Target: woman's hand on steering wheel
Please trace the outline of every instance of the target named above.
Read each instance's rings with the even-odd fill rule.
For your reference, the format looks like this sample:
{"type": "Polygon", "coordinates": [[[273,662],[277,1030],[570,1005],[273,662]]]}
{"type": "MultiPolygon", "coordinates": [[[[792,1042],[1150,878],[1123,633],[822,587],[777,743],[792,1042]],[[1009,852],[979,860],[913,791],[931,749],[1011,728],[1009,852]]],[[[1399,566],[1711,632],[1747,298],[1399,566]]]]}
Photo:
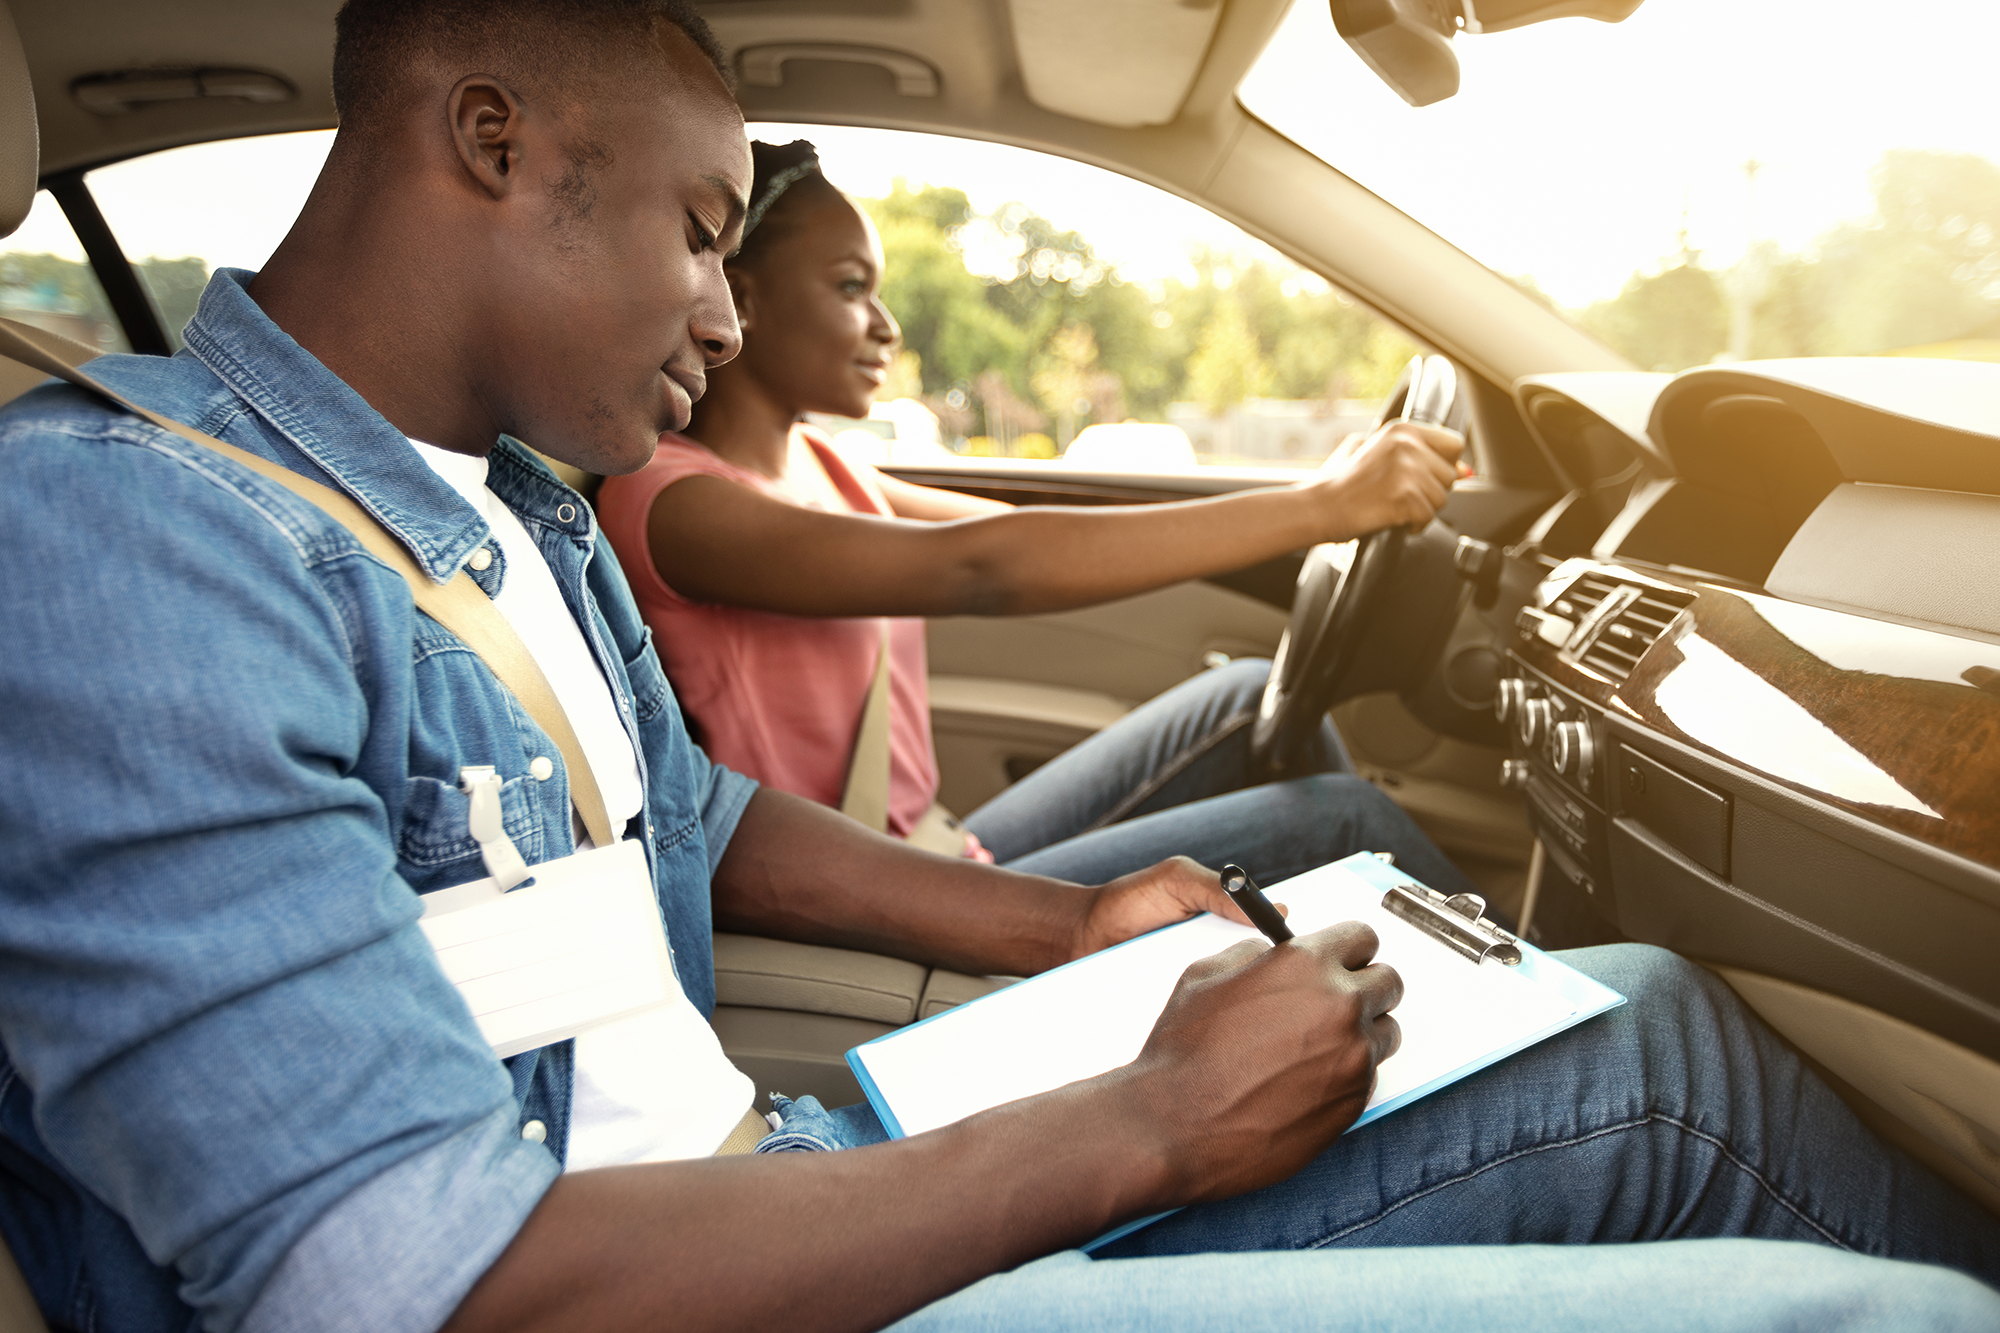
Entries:
{"type": "Polygon", "coordinates": [[[1459,474],[1457,464],[1466,442],[1459,432],[1440,426],[1400,420],[1383,424],[1367,434],[1353,434],[1339,445],[1321,468],[1321,477],[1301,485],[1317,492],[1323,501],[1328,541],[1340,542],[1379,530],[1403,526],[1413,533],[1421,530],[1444,505],[1459,474]]]}

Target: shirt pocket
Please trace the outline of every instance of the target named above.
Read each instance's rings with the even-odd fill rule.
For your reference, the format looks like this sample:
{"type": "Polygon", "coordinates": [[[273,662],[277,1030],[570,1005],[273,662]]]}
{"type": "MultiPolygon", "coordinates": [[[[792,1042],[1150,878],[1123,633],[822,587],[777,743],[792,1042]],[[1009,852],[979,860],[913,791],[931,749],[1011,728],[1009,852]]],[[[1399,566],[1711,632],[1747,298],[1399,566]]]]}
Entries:
{"type": "Polygon", "coordinates": [[[637,720],[642,726],[651,722],[675,701],[653,643],[653,632],[649,627],[644,629],[637,652],[624,662],[625,669],[637,720]]]}
{"type": "MultiPolygon", "coordinates": [[[[399,871],[417,892],[424,893],[485,878],[487,873],[469,828],[469,797],[456,786],[427,776],[407,777],[403,819],[398,842],[399,871]]],[[[530,775],[504,780],[501,791],[503,829],[530,866],[548,860],[540,815],[539,783],[530,775]]]]}

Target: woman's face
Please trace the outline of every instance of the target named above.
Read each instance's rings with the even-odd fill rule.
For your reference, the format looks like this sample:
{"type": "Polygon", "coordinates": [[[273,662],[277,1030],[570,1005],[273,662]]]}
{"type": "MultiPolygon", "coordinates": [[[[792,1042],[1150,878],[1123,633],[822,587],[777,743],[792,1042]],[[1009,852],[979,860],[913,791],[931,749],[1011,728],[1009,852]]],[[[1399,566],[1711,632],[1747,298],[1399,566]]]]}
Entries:
{"type": "Polygon", "coordinates": [[[751,263],[732,272],[745,336],[737,364],[774,400],[797,412],[814,411],[849,417],[865,417],[874,395],[884,381],[900,330],[878,297],[884,254],[873,223],[846,198],[823,186],[788,202],[799,211],[782,218],[785,228],[751,263]]]}

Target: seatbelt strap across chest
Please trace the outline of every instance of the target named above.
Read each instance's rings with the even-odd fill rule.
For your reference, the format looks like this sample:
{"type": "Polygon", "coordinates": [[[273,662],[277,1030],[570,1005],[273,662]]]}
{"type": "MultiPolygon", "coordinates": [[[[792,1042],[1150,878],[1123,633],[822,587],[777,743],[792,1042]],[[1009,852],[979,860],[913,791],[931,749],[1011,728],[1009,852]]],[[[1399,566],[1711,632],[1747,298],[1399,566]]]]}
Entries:
{"type": "Polygon", "coordinates": [[[15,321],[0,319],[0,355],[83,388],[171,433],[226,456],[291,490],[347,529],[373,555],[398,572],[408,584],[416,607],[465,642],[511,693],[557,747],[563,759],[575,810],[595,846],[608,847],[616,840],[600,790],[566,714],[541,669],[518,634],[463,568],[444,584],[435,583],[400,541],[348,495],[317,483],[286,468],[137,405],[76,367],[99,353],[83,345],[15,321]]]}
{"type": "Polygon", "coordinates": [[[878,656],[852,751],[840,812],[878,832],[887,832],[891,768],[890,712],[891,648],[889,621],[879,620],[880,634],[878,656]]]}

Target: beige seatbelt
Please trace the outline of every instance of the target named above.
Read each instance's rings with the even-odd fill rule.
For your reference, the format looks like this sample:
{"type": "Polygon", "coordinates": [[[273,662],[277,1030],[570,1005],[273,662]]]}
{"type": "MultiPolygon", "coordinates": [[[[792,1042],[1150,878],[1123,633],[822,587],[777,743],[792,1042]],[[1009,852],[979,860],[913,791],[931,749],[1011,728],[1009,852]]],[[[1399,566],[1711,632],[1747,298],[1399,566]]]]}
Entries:
{"type": "Polygon", "coordinates": [[[402,544],[349,496],[133,403],[76,368],[74,362],[98,355],[93,349],[14,321],[0,318],[0,355],[67,381],[192,442],[225,455],[295,492],[349,530],[368,551],[403,576],[419,609],[464,641],[516,698],[557,747],[563,759],[576,811],[593,843],[604,848],[616,841],[601,793],[564,710],[537,663],[517,633],[463,568],[444,584],[435,583],[402,544]]]}
{"type": "Polygon", "coordinates": [[[48,1333],[48,1327],[10,1250],[0,1242],[0,1333],[48,1333]]]}
{"type": "Polygon", "coordinates": [[[749,1154],[760,1143],[773,1132],[771,1124],[753,1109],[745,1112],[743,1117],[712,1155],[717,1156],[749,1154]]]}
{"type": "Polygon", "coordinates": [[[886,619],[879,622],[881,631],[876,665],[854,744],[841,805],[841,813],[878,832],[887,831],[891,764],[890,741],[890,687],[891,651],[889,627],[886,619]]]}
{"type": "MultiPolygon", "coordinates": [[[[840,812],[879,832],[887,832],[891,766],[890,739],[890,683],[891,647],[888,621],[883,619],[878,658],[853,749],[840,812]]],[[[958,820],[941,804],[934,802],[904,838],[912,845],[945,855],[963,856],[967,837],[958,820]]]]}

